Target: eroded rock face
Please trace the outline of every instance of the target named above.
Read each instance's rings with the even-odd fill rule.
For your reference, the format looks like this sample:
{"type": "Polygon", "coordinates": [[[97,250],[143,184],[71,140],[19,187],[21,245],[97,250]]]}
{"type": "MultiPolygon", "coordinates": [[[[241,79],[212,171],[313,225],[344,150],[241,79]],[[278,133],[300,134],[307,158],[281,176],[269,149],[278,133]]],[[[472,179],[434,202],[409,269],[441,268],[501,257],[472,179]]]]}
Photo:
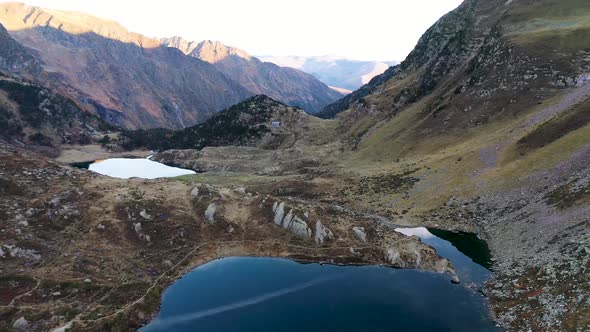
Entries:
{"type": "Polygon", "coordinates": [[[283,225],[284,211],[285,204],[281,202],[282,203],[275,202],[275,204],[273,206],[273,211],[275,214],[274,219],[274,223],[280,226],[282,226],[283,225]]]}
{"type": "Polygon", "coordinates": [[[333,239],[333,235],[332,231],[325,226],[319,221],[316,222],[315,233],[315,242],[318,244],[322,244],[326,241],[333,239]]]}
{"type": "Polygon", "coordinates": [[[311,238],[313,234],[311,229],[305,221],[294,214],[294,210],[292,208],[286,216],[284,216],[285,210],[285,202],[275,202],[273,206],[274,218],[274,223],[290,231],[294,234],[298,236],[307,238],[311,238]]]}
{"type": "Polygon", "coordinates": [[[288,227],[285,227],[295,234],[295,235],[303,237],[310,238],[312,237],[312,231],[310,227],[308,226],[306,222],[298,217],[294,217],[292,221],[288,227]]]}

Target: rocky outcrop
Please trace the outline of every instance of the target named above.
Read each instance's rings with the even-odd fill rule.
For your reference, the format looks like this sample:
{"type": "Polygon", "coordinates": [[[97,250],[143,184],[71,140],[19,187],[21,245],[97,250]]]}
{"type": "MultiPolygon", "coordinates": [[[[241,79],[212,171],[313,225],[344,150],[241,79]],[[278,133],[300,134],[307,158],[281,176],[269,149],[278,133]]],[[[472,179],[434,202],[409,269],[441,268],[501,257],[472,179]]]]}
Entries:
{"type": "Polygon", "coordinates": [[[272,209],[274,214],[274,218],[273,220],[275,224],[284,228],[288,230],[294,234],[301,237],[307,238],[311,238],[313,234],[311,229],[308,225],[307,222],[295,215],[292,208],[287,215],[285,215],[286,207],[284,202],[274,202],[272,209]]]}
{"type": "Polygon", "coordinates": [[[322,244],[327,241],[332,240],[334,236],[331,230],[321,223],[321,221],[317,221],[316,223],[315,232],[315,237],[314,237],[316,244],[322,244]]]}
{"type": "Polygon", "coordinates": [[[19,258],[30,261],[37,261],[41,259],[41,255],[37,251],[33,249],[23,248],[16,245],[9,245],[5,244],[5,245],[0,246],[0,258],[19,258]]]}
{"type": "Polygon", "coordinates": [[[459,283],[459,278],[452,264],[446,258],[439,258],[437,253],[433,248],[419,245],[419,242],[404,240],[406,241],[397,241],[394,243],[385,246],[385,259],[394,266],[402,268],[411,268],[427,270],[445,274],[449,274],[453,283],[459,283]]]}

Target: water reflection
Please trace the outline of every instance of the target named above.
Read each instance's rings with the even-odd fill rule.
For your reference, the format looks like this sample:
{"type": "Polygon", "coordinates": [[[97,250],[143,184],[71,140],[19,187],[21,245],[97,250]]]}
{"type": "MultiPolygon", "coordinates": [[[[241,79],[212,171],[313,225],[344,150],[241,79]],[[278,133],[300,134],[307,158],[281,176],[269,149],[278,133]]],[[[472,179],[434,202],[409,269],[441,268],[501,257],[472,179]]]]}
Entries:
{"type": "MultiPolygon", "coordinates": [[[[444,239],[435,235],[428,229],[424,227],[418,227],[414,228],[397,228],[396,231],[409,236],[417,236],[425,243],[435,248],[440,256],[447,258],[452,262],[462,282],[480,285],[489,279],[492,273],[488,269],[489,265],[481,263],[481,259],[473,259],[481,256],[483,252],[487,252],[489,258],[489,251],[485,242],[478,239],[475,234],[462,233],[461,240],[463,250],[459,250],[455,243],[444,239]],[[473,239],[467,240],[470,236],[478,240],[473,239]],[[472,252],[477,254],[471,257],[472,252]],[[467,256],[464,252],[471,254],[467,256]]],[[[448,236],[449,240],[457,237],[448,236]]]]}
{"type": "Polygon", "coordinates": [[[148,179],[164,178],[169,177],[173,177],[185,175],[196,174],[194,171],[169,166],[147,159],[117,158],[113,158],[95,162],[89,165],[88,169],[97,173],[117,178],[126,179],[133,177],[148,179]]]}

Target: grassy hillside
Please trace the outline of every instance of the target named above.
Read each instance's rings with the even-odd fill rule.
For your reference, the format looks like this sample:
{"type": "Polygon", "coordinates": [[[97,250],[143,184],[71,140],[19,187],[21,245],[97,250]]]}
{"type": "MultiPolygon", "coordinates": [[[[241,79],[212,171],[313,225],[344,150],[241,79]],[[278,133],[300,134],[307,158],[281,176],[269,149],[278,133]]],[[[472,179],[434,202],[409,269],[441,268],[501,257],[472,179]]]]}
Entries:
{"type": "Polygon", "coordinates": [[[500,323],[512,330],[559,331],[585,330],[589,329],[590,305],[575,297],[587,292],[590,244],[590,195],[588,190],[590,181],[590,75],[590,2],[578,0],[529,0],[499,1],[467,0],[455,11],[445,16],[425,33],[414,50],[395,72],[388,73],[326,110],[338,114],[339,131],[346,149],[338,161],[346,180],[332,183],[341,203],[359,209],[367,209],[392,218],[396,223],[475,231],[488,239],[497,262],[494,267],[496,275],[489,289],[492,305],[500,323]],[[408,185],[391,191],[392,183],[382,180],[389,177],[404,178],[408,185]],[[522,291],[505,284],[505,280],[518,280],[522,291]],[[356,190],[365,184],[357,178],[368,179],[369,190],[356,190]],[[567,309],[558,313],[556,305],[567,309]]]}
{"type": "Polygon", "coordinates": [[[58,147],[63,144],[88,144],[103,132],[113,128],[97,117],[87,113],[79,108],[76,103],[65,97],[54,93],[50,90],[20,79],[13,78],[0,74],[0,138],[10,141],[16,141],[22,144],[29,144],[48,147],[58,147]]]}

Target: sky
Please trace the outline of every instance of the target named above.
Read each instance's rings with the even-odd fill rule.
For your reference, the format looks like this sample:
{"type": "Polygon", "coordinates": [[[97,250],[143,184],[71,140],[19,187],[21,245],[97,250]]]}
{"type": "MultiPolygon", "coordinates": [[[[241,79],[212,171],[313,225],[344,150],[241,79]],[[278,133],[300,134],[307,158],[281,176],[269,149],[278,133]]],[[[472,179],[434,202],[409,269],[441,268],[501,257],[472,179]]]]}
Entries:
{"type": "Polygon", "coordinates": [[[413,48],[422,34],[439,18],[459,5],[463,0],[362,0],[358,1],[336,0],[189,0],[130,1],[120,0],[23,0],[27,4],[54,9],[78,11],[117,21],[131,31],[154,37],[181,36],[188,40],[200,41],[205,39],[216,40],[242,49],[251,54],[281,56],[295,55],[300,56],[314,56],[331,55],[360,60],[402,61],[413,48]]]}

